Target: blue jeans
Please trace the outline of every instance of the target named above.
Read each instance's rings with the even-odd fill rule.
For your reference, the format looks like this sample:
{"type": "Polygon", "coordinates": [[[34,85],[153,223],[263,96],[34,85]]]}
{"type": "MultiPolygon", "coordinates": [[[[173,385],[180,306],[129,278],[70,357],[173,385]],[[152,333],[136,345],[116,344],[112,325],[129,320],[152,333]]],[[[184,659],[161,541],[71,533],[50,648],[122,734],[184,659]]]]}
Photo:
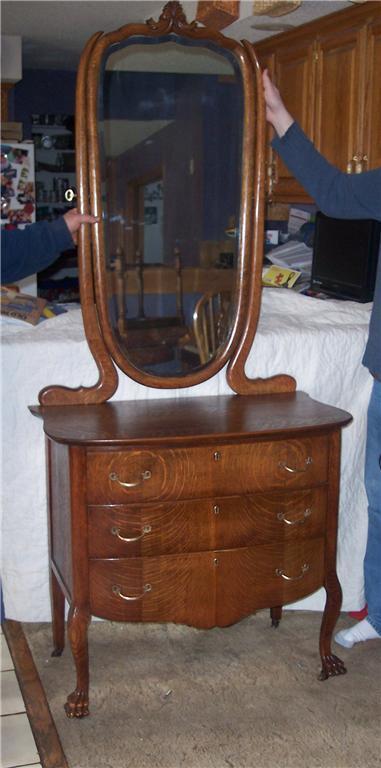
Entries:
{"type": "Polygon", "coordinates": [[[367,437],[365,467],[365,484],[368,500],[368,530],[367,545],[364,563],[365,593],[368,606],[368,621],[381,636],[381,382],[375,378],[368,410],[367,437]]]}

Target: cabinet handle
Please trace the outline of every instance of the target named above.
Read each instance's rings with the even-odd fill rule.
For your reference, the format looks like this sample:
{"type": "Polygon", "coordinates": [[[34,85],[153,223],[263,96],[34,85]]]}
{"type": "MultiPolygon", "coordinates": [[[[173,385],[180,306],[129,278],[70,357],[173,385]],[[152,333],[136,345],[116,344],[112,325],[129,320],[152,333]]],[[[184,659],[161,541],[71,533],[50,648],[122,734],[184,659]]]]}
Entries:
{"type": "Polygon", "coordinates": [[[125,537],[120,534],[120,528],[113,526],[111,529],[111,533],[116,536],[120,540],[124,542],[134,542],[139,540],[143,538],[145,534],[150,533],[151,531],[151,525],[144,525],[142,530],[137,536],[131,537],[125,537]]]}
{"type": "Polygon", "coordinates": [[[271,161],[267,163],[268,190],[268,199],[270,200],[272,196],[273,188],[273,186],[277,183],[276,174],[276,163],[275,161],[271,161]]]}
{"type": "Polygon", "coordinates": [[[303,524],[305,522],[306,518],[310,516],[312,511],[311,508],[306,508],[304,512],[302,517],[294,520],[290,520],[285,517],[285,513],[281,512],[280,511],[277,515],[277,519],[289,525],[303,524]]]}
{"type": "Polygon", "coordinates": [[[305,467],[299,468],[292,468],[288,466],[285,462],[279,462],[278,465],[280,468],[284,469],[288,472],[293,473],[302,473],[307,471],[308,465],[312,464],[314,462],[313,461],[312,457],[307,457],[305,461],[305,467]]]}
{"type": "Polygon", "coordinates": [[[125,595],[121,592],[121,587],[118,585],[113,585],[112,590],[113,594],[117,596],[126,601],[136,601],[142,599],[146,593],[152,590],[151,584],[145,584],[143,587],[143,592],[139,595],[135,596],[131,596],[125,595]]]}
{"type": "Polygon", "coordinates": [[[130,483],[121,481],[118,476],[115,472],[110,473],[109,478],[112,482],[113,481],[117,482],[120,486],[124,487],[129,488],[135,487],[141,484],[142,482],[151,478],[151,472],[148,470],[144,470],[146,471],[142,472],[139,480],[135,482],[130,483]]]}
{"type": "Polygon", "coordinates": [[[293,577],[287,576],[282,569],[276,569],[275,572],[276,575],[281,577],[286,580],[291,581],[295,581],[299,580],[303,578],[306,572],[308,572],[310,567],[308,563],[304,563],[301,569],[301,574],[297,576],[293,577]]]}
{"type": "Polygon", "coordinates": [[[352,161],[353,161],[355,165],[354,167],[354,171],[356,174],[361,173],[363,169],[362,166],[363,157],[357,154],[353,156],[352,161]]]}
{"type": "Polygon", "coordinates": [[[273,189],[273,172],[272,163],[269,163],[267,168],[268,184],[268,195],[271,200],[273,189]]]}

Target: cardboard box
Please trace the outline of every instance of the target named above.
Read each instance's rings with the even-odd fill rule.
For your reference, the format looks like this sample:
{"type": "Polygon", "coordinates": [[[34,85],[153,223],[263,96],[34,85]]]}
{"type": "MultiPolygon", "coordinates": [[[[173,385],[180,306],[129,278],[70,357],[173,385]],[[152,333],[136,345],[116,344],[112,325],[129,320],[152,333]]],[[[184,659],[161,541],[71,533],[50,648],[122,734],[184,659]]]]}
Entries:
{"type": "Polygon", "coordinates": [[[19,122],[2,122],[1,127],[1,139],[7,141],[22,141],[23,128],[23,124],[19,122]]]}

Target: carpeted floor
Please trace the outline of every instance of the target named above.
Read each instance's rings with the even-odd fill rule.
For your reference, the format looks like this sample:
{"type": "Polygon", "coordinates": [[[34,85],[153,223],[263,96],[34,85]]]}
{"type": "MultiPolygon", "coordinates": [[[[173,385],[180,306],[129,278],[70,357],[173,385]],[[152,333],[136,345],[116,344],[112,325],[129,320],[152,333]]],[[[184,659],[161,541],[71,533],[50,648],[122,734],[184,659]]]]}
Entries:
{"type": "MultiPolygon", "coordinates": [[[[202,631],[175,625],[142,625],[93,622],[89,632],[90,666],[90,716],[82,720],[68,720],[62,710],[67,695],[75,686],[74,664],[68,647],[61,658],[51,658],[50,624],[23,624],[24,630],[43,684],[70,768],[285,768],[376,768],[381,765],[381,642],[372,641],[349,650],[340,648],[339,655],[347,664],[349,674],[323,682],[317,680],[320,664],[318,640],[321,617],[318,613],[286,612],[278,629],[271,628],[268,611],[263,611],[230,628],[202,631]]],[[[352,621],[343,615],[337,627],[349,625],[352,621]]]]}

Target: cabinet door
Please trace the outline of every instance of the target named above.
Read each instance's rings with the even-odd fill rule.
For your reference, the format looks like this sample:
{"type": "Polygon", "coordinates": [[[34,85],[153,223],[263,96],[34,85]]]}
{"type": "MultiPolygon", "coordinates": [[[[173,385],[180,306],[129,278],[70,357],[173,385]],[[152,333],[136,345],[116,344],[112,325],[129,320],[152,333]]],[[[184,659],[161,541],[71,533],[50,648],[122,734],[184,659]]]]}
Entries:
{"type": "Polygon", "coordinates": [[[363,72],[365,59],[364,50],[366,28],[359,26],[337,31],[330,31],[318,37],[316,52],[317,60],[316,109],[314,133],[313,137],[315,145],[328,160],[343,171],[354,172],[361,170],[361,140],[363,115],[364,111],[363,72]]]}
{"type": "Polygon", "coordinates": [[[365,106],[364,113],[365,117],[364,126],[364,137],[362,149],[363,153],[363,166],[365,170],[381,167],[381,8],[377,18],[369,25],[367,32],[366,51],[365,94],[365,106]]]}
{"type": "MultiPolygon", "coordinates": [[[[292,45],[281,46],[277,48],[275,55],[275,67],[274,74],[276,84],[289,111],[308,136],[312,137],[314,114],[314,101],[315,81],[314,54],[313,41],[308,40],[293,41],[292,45]]],[[[297,201],[310,200],[308,195],[277,155],[274,152],[274,165],[273,198],[280,201],[286,200],[297,201]]]]}

